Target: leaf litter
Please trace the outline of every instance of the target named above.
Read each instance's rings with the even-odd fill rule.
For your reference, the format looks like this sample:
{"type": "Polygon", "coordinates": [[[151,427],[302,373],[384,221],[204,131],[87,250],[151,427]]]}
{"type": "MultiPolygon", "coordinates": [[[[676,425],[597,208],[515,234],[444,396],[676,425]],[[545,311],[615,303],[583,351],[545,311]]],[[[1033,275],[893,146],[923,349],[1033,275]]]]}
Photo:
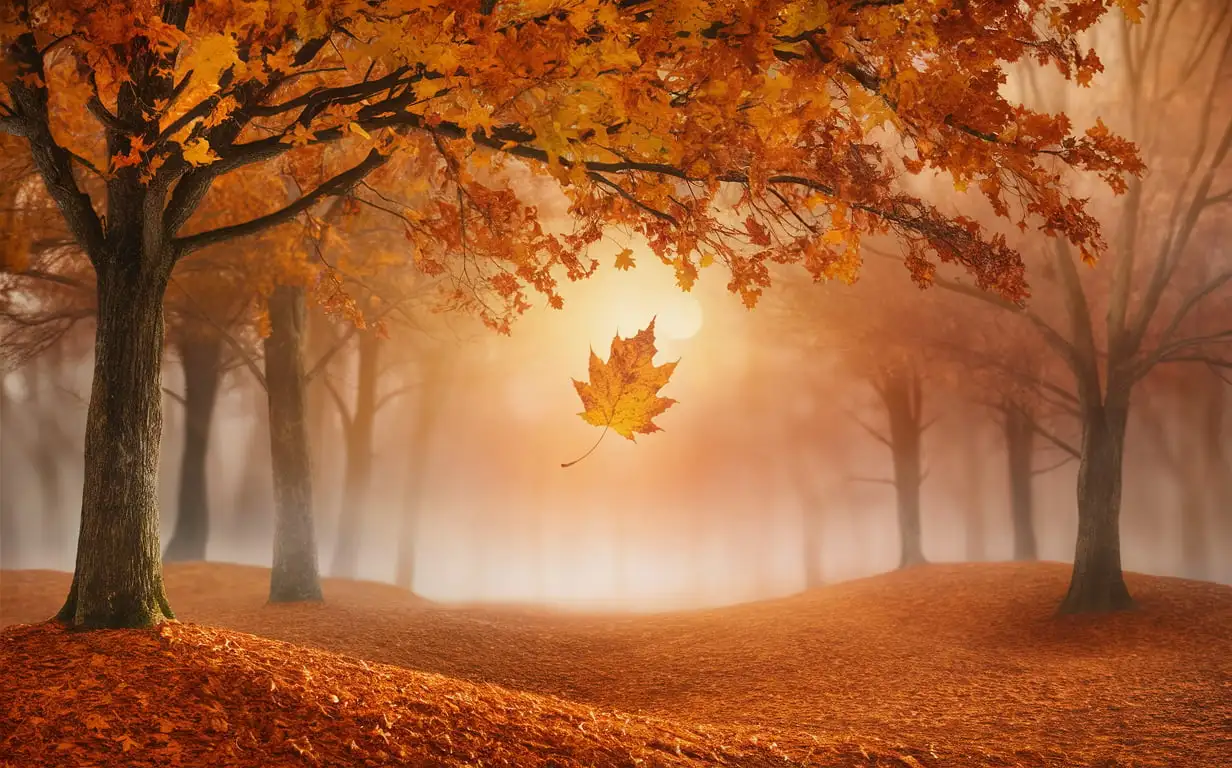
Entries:
{"type": "MultiPolygon", "coordinates": [[[[1051,614],[1064,589],[1068,567],[1050,563],[937,565],[834,585],[808,594],[728,608],[655,615],[582,615],[539,608],[441,607],[388,585],[326,580],[326,604],[263,606],[267,569],[200,563],[166,566],[169,595],[182,620],[212,625],[170,624],[156,632],[70,633],[50,625],[9,628],[0,637],[6,684],[0,691],[0,713],[16,730],[0,737],[0,765],[169,765],[168,743],[183,765],[205,760],[225,766],[321,764],[596,766],[718,765],[915,766],[1162,766],[1225,768],[1232,765],[1232,587],[1129,574],[1140,610],[1114,616],[1056,618],[1051,614]],[[289,641],[299,648],[241,633],[289,641]]],[[[25,571],[0,573],[0,624],[38,620],[55,611],[69,583],[67,573],[25,571]]]]}

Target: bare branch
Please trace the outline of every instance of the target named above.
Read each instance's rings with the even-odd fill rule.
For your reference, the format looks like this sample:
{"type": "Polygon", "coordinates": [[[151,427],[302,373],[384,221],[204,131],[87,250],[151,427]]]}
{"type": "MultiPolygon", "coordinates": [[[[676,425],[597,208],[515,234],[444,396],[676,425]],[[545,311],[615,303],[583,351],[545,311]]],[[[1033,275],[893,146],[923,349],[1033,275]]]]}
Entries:
{"type": "Polygon", "coordinates": [[[373,409],[378,412],[383,407],[393,400],[401,396],[417,390],[421,388],[423,382],[414,382],[385,393],[377,399],[373,409]]]}
{"type": "Polygon", "coordinates": [[[857,424],[862,428],[870,435],[877,440],[888,447],[892,447],[892,442],[878,430],[867,423],[853,411],[843,408],[844,412],[857,424]]]}
{"type": "Polygon", "coordinates": [[[1082,458],[1080,450],[1041,425],[1037,419],[1031,419],[1031,427],[1035,432],[1067,453],[1072,457],[1078,459],[1082,458]]]}
{"type": "Polygon", "coordinates": [[[218,332],[223,341],[234,351],[264,390],[268,391],[268,387],[264,373],[240,341],[235,338],[230,332],[216,321],[208,311],[203,308],[187,290],[186,291],[172,275],[171,282],[176,285],[192,306],[193,316],[206,322],[218,332]]]}
{"type": "Polygon", "coordinates": [[[163,392],[184,407],[187,405],[186,398],[178,393],[167,387],[162,387],[163,392]]]}
{"type": "Polygon", "coordinates": [[[1034,468],[1030,471],[1033,476],[1046,474],[1053,471],[1074,461],[1075,457],[1071,455],[1067,455],[1066,457],[1057,462],[1042,468],[1034,468]]]}
{"type": "Polygon", "coordinates": [[[321,379],[337,408],[340,416],[343,422],[345,431],[349,433],[351,431],[353,423],[353,418],[347,405],[331,379],[327,375],[321,379]]]}

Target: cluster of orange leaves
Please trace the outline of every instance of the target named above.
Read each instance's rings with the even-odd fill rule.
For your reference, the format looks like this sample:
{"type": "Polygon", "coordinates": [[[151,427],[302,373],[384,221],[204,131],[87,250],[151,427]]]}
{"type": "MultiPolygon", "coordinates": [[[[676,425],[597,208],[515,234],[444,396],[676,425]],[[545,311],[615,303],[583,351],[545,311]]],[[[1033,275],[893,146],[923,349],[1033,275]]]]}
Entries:
{"type": "MultiPolygon", "coordinates": [[[[686,0],[622,3],[606,0],[527,0],[493,3],[432,0],[330,0],[306,5],[285,0],[201,0],[192,5],[183,24],[167,22],[157,0],[40,0],[28,18],[13,7],[0,12],[0,44],[7,46],[30,32],[47,52],[45,72],[31,72],[8,63],[0,78],[19,88],[49,88],[54,135],[109,179],[130,170],[148,184],[196,170],[230,172],[253,161],[290,171],[321,158],[322,145],[344,145],[335,162],[373,152],[410,158],[392,187],[422,185],[415,199],[399,200],[419,264],[428,271],[468,255],[484,267],[459,292],[503,299],[502,308],[471,303],[496,328],[526,307],[525,286],[560,304],[551,269],[562,265],[572,279],[594,271],[585,251],[612,224],[639,230],[687,290],[703,265],[720,261],[731,270],[730,287],[752,305],[769,282],[769,263],[799,263],[817,278],[855,279],[861,236],[889,233],[904,241],[911,272],[926,283],[939,260],[961,263],[982,286],[1019,300],[1028,293],[1019,255],[969,217],[947,215],[899,187],[901,175],[929,170],[952,175],[959,187],[973,182],[1000,214],[1068,238],[1090,257],[1102,248],[1098,226],[1079,201],[1063,192],[1057,164],[1100,173],[1117,189],[1142,167],[1132,146],[1099,126],[1074,136],[1066,119],[1011,105],[998,93],[1005,63],[1029,56],[1087,84],[1102,64],[1076,40],[1108,10],[1103,0],[1075,0],[1062,9],[1042,0],[967,3],[774,0],[770,2],[686,0]],[[125,89],[145,77],[162,77],[178,84],[173,98],[143,106],[145,123],[108,158],[89,116],[121,103],[125,89]],[[573,233],[561,236],[539,227],[537,208],[506,183],[510,160],[556,179],[572,202],[573,233]]],[[[1138,0],[1119,0],[1132,19],[1138,0]]]]}

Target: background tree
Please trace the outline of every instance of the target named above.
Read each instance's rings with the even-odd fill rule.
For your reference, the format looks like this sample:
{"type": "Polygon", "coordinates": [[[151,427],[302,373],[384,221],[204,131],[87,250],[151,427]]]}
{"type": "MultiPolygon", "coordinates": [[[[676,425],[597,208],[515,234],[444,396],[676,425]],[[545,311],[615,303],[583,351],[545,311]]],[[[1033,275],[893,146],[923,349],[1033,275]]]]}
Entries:
{"type": "MultiPolygon", "coordinates": [[[[1068,613],[1126,608],[1133,604],[1122,578],[1119,529],[1123,456],[1132,394],[1137,384],[1159,363],[1190,358],[1224,365],[1230,328],[1192,334],[1191,314],[1226,290],[1232,272],[1206,245],[1219,224],[1212,211],[1232,201],[1229,153],[1232,149],[1232,104],[1224,86],[1232,67],[1232,17],[1226,3],[1161,2],[1149,8],[1145,24],[1136,25],[1110,20],[1108,34],[1119,40],[1118,60],[1107,88],[1087,106],[1106,111],[1140,144],[1153,171],[1150,179],[1131,179],[1120,207],[1106,206],[1116,225],[1112,254],[1093,269],[1080,272],[1070,247],[1059,238],[1039,250],[1048,252],[1038,269],[1037,290],[1030,310],[946,278],[937,283],[1014,314],[1039,334],[1062,367],[1064,378],[1048,378],[1043,388],[1067,401],[1078,417],[1082,433],[1077,497],[1079,523],[1071,585],[1060,609],[1068,613]],[[1207,280],[1189,285],[1176,279],[1198,258],[1215,265],[1207,280]],[[1200,107],[1197,121],[1177,117],[1196,103],[1200,107]]],[[[1036,107],[1078,110],[1062,84],[1045,79],[1046,73],[1027,68],[1020,84],[1036,107]]]]}

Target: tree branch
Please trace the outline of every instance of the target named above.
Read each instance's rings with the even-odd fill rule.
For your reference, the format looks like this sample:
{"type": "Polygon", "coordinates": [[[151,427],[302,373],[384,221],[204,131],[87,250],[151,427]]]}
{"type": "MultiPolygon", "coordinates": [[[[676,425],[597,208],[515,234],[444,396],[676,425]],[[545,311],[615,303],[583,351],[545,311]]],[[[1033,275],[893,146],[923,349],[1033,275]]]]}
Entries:
{"type": "Polygon", "coordinates": [[[386,162],[388,158],[374,149],[370,151],[366,158],[354,167],[333,177],[290,204],[276,211],[239,224],[221,227],[182,237],[174,238],[172,242],[178,259],[201,248],[236,238],[254,234],[291,220],[326,197],[340,195],[350,190],[372,171],[386,162]]]}

